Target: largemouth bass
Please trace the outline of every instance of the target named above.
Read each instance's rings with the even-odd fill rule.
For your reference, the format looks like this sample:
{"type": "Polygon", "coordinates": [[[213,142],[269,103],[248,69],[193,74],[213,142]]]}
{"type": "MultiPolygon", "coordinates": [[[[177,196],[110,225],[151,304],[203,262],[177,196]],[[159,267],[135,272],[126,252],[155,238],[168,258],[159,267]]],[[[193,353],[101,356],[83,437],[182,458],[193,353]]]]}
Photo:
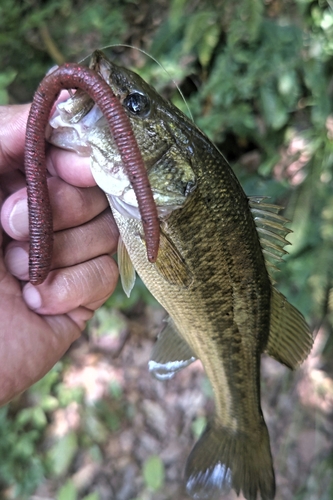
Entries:
{"type": "Polygon", "coordinates": [[[196,359],[200,359],[212,386],[215,400],[215,415],[189,456],[185,469],[186,491],[195,499],[215,499],[232,488],[249,500],[273,500],[275,493],[275,481],[268,433],[260,405],[260,355],[265,352],[291,368],[295,368],[308,356],[313,340],[303,316],[273,287],[264,254],[280,260],[288,231],[276,206],[268,204],[259,198],[248,198],[224,157],[196,125],[136,74],[112,63],[99,51],[95,51],[90,66],[104,78],[120,101],[129,117],[145,163],[160,219],[160,247],[156,263],[152,264],[147,260],[143,229],[135,196],[104,118],[98,108],[87,95],[79,91],[68,101],[59,105],[50,123],[53,129],[50,140],[53,144],[91,157],[91,168],[96,181],[106,194],[119,230],[118,261],[124,290],[129,295],[134,283],[136,270],[148,288],[169,314],[164,328],[158,338],[149,363],[150,370],[159,379],[169,378],[196,359]]]}

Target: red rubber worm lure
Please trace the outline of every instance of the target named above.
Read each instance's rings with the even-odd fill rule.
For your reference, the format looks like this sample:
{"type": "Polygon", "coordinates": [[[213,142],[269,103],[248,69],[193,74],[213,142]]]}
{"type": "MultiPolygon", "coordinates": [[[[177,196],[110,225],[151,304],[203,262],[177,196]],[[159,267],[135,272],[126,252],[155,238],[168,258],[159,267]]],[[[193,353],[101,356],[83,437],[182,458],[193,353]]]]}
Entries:
{"type": "Polygon", "coordinates": [[[136,195],[144,231],[147,249],[147,254],[149,262],[155,262],[157,257],[160,231],[157,210],[142,157],[128,118],[120,102],[106,83],[96,72],[83,66],[72,63],[66,63],[44,78],[40,84],[35,94],[27,123],[25,153],[25,167],[28,197],[30,241],[29,262],[30,282],[35,285],[42,283],[46,278],[50,269],[52,256],[53,238],[53,222],[47,186],[45,152],[45,129],[48,122],[51,109],[61,90],[79,88],[86,92],[93,99],[107,119],[112,134],[123,162],[124,167],[136,195]]]}

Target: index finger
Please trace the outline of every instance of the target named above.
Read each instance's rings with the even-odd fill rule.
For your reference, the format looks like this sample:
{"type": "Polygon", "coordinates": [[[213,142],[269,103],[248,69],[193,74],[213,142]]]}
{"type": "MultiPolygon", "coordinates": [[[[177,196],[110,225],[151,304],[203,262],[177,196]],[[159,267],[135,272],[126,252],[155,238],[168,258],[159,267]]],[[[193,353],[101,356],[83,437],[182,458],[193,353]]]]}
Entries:
{"type": "Polygon", "coordinates": [[[90,158],[81,156],[73,152],[64,150],[54,146],[51,146],[47,155],[47,159],[46,159],[48,171],[53,175],[59,176],[68,183],[80,187],[89,187],[97,185],[92,175],[90,167],[90,158]]]}
{"type": "MultiPolygon", "coordinates": [[[[17,169],[23,169],[26,125],[30,108],[30,103],[23,105],[16,105],[0,106],[0,174],[17,169]]],[[[88,157],[81,157],[74,153],[51,146],[47,158],[47,166],[51,174],[59,176],[67,182],[78,187],[88,187],[96,185],[90,170],[90,161],[88,157]]]]}

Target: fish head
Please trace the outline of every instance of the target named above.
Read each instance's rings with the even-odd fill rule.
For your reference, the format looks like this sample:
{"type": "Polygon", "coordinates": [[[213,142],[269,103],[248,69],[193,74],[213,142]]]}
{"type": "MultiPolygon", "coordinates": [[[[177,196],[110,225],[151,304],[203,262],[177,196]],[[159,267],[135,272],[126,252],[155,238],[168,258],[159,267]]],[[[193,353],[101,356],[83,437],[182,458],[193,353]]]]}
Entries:
{"type": "MultiPolygon", "coordinates": [[[[97,72],[106,82],[122,105],[129,119],[147,171],[154,198],[161,218],[168,216],[172,211],[183,206],[187,198],[196,187],[196,179],[192,166],[193,148],[191,144],[191,127],[186,125],[188,119],[171,103],[162,98],[154,88],[148,84],[137,74],[130,70],[119,66],[107,59],[103,52],[98,50],[93,53],[89,67],[97,72]]],[[[92,173],[97,183],[109,197],[118,210],[132,217],[140,218],[136,197],[123,166],[117,147],[106,120],[99,108],[85,92],[78,90],[72,97],[58,105],[50,121],[51,131],[48,135],[49,142],[62,148],[72,150],[83,156],[90,156],[92,173]]]]}

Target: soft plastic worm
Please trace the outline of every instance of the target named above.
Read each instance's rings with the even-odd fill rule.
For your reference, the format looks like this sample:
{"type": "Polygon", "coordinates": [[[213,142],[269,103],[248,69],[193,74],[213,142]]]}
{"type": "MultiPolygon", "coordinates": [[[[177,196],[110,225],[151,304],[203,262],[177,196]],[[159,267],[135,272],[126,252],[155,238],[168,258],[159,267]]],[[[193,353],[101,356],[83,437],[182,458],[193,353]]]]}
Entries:
{"type": "Polygon", "coordinates": [[[25,168],[28,191],[30,242],[29,266],[30,282],[35,285],[42,283],[46,278],[50,269],[52,256],[53,238],[53,222],[47,186],[45,151],[45,129],[47,125],[52,107],[61,89],[68,89],[79,88],[87,92],[99,107],[107,119],[112,134],[122,159],[123,164],[136,195],[141,216],[146,241],[148,261],[152,262],[156,261],[159,246],[159,223],[157,211],[144,163],[128,118],[120,102],[106,83],[97,73],[87,67],[72,63],[68,63],[63,65],[42,80],[35,94],[27,123],[25,154],[25,168]]]}

